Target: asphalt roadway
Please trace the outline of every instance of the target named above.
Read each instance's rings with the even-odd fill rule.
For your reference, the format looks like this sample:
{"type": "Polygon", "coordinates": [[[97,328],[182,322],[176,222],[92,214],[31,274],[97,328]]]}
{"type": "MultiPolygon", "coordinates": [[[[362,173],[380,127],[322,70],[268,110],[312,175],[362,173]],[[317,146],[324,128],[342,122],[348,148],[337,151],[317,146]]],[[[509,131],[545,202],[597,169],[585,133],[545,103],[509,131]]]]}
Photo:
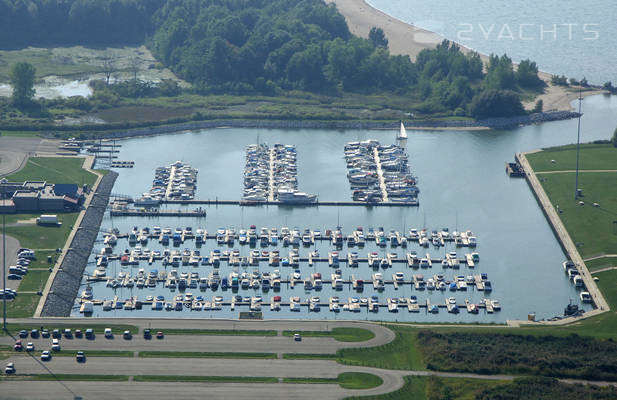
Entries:
{"type": "MultiPolygon", "coordinates": [[[[9,267],[13,264],[16,259],[17,251],[20,247],[20,243],[12,237],[7,235],[5,239],[6,243],[6,272],[7,276],[9,267]]],[[[6,285],[8,288],[15,289],[19,286],[20,280],[10,280],[6,279],[6,285]]],[[[2,262],[3,246],[2,235],[0,231],[0,272],[2,269],[2,262]]],[[[1,218],[0,223],[1,225],[1,218]]]]}
{"type": "MultiPolygon", "coordinates": [[[[153,339],[147,340],[140,334],[133,335],[132,339],[126,341],[122,336],[122,332],[114,332],[114,339],[107,339],[101,334],[96,335],[95,340],[61,338],[61,349],[70,350],[93,350],[170,351],[221,352],[263,352],[280,354],[285,353],[315,353],[332,354],[342,348],[376,346],[388,343],[394,339],[394,333],[387,328],[374,324],[347,322],[293,321],[257,321],[253,322],[214,320],[107,320],[103,323],[98,320],[88,320],[88,324],[95,323],[104,326],[106,322],[112,324],[124,324],[137,325],[142,329],[150,326],[154,329],[176,328],[199,329],[275,330],[279,332],[286,330],[326,331],[336,327],[357,327],[370,330],[376,335],[373,339],[361,343],[341,342],[329,337],[305,337],[298,342],[287,336],[250,336],[180,335],[166,335],[163,340],[153,339]]],[[[38,350],[50,350],[51,339],[35,338],[22,339],[22,342],[32,342],[38,350]]],[[[53,330],[54,324],[48,319],[34,319],[30,320],[11,320],[32,323],[36,326],[43,325],[53,330]]],[[[84,323],[84,319],[55,319],[55,321],[66,323],[84,323]]],[[[0,337],[0,344],[14,344],[13,337],[0,337]]]]}

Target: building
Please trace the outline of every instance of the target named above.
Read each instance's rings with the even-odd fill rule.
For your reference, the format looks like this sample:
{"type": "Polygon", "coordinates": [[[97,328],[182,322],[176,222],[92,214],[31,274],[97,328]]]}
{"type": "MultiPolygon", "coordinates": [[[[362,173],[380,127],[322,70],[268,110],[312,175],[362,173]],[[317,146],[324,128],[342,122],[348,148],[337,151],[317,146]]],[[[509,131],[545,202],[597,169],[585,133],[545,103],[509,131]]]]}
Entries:
{"type": "Polygon", "coordinates": [[[39,181],[13,182],[8,182],[5,178],[0,181],[0,213],[39,212],[51,211],[55,212],[72,211],[79,209],[84,200],[83,190],[76,184],[49,184],[39,181]]]}

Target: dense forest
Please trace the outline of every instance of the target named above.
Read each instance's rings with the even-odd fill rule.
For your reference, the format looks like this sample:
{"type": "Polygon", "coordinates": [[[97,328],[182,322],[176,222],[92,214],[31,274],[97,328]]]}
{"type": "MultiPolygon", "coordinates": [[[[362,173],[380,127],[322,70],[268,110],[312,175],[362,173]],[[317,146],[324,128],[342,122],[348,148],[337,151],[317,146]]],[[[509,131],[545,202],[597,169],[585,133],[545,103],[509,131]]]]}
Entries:
{"type": "Polygon", "coordinates": [[[418,335],[418,341],[429,369],[444,371],[456,371],[486,374],[497,374],[504,373],[538,375],[598,380],[617,380],[617,359],[613,356],[617,350],[617,344],[612,340],[601,340],[573,335],[567,337],[508,334],[469,333],[465,332],[439,333],[421,330],[418,335]]]}
{"type": "MultiPolygon", "coordinates": [[[[525,59],[516,71],[508,56],[491,56],[485,70],[479,54],[462,52],[456,44],[445,41],[434,49],[421,51],[415,63],[406,56],[392,56],[387,48],[388,42],[381,29],[374,29],[368,39],[353,36],[349,31],[344,18],[335,7],[318,0],[0,0],[0,48],[58,45],[113,45],[146,43],[157,59],[183,79],[192,83],[193,91],[200,94],[220,93],[277,95],[291,91],[304,91],[332,95],[344,93],[374,94],[393,93],[408,97],[415,105],[413,110],[426,114],[439,113],[480,118],[523,114],[521,92],[541,90],[544,84],[538,77],[536,64],[525,59]]],[[[159,93],[154,91],[122,87],[108,89],[125,93],[159,93]]]]}

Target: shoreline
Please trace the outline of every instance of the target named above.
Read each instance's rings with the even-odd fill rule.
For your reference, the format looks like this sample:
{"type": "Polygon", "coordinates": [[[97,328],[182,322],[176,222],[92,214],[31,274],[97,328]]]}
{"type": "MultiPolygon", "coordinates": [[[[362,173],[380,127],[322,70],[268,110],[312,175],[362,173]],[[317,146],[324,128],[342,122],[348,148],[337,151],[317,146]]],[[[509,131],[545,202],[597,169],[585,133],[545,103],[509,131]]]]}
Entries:
{"type": "MultiPolygon", "coordinates": [[[[82,132],[80,139],[96,139],[100,138],[113,139],[142,136],[149,136],[205,129],[228,128],[292,129],[319,129],[342,130],[394,130],[399,129],[400,121],[393,122],[351,121],[284,120],[235,120],[210,120],[189,122],[170,125],[158,125],[121,129],[107,129],[103,131],[96,131],[82,132]]],[[[478,121],[470,120],[436,121],[403,121],[408,130],[420,130],[435,131],[439,130],[466,131],[478,131],[494,129],[511,129],[520,126],[577,118],[580,114],[569,111],[557,111],[525,115],[516,117],[496,118],[478,121]]]]}
{"type": "MultiPolygon", "coordinates": [[[[323,0],[328,4],[334,4],[338,10],[345,18],[351,33],[367,39],[370,28],[376,26],[382,28],[389,41],[389,48],[392,55],[408,55],[413,62],[421,50],[433,48],[439,43],[446,38],[436,33],[418,28],[395,17],[387,14],[375,8],[364,0],[323,0]],[[415,41],[414,37],[418,34],[422,35],[423,40],[431,43],[422,43],[415,41]]],[[[537,100],[543,100],[544,110],[551,111],[575,111],[570,102],[577,99],[579,94],[573,86],[574,92],[563,87],[551,84],[552,74],[540,70],[538,75],[547,85],[544,92],[531,101],[524,101],[523,105],[527,111],[533,109],[537,100]]],[[[598,88],[581,93],[582,97],[605,93],[607,92],[598,88]]],[[[451,42],[457,43],[463,52],[475,51],[461,44],[451,40],[451,42]]],[[[478,52],[484,61],[488,61],[488,55],[478,52]]]]}

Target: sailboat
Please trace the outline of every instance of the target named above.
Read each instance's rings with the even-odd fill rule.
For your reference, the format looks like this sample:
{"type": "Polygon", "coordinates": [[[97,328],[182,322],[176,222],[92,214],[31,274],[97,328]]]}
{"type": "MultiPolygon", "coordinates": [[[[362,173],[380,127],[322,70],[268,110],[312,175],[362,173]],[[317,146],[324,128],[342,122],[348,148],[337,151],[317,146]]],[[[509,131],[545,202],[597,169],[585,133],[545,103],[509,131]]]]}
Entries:
{"type": "Polygon", "coordinates": [[[400,130],[397,136],[397,140],[403,140],[407,139],[407,134],[406,129],[402,121],[401,120],[400,126],[400,130]]]}

